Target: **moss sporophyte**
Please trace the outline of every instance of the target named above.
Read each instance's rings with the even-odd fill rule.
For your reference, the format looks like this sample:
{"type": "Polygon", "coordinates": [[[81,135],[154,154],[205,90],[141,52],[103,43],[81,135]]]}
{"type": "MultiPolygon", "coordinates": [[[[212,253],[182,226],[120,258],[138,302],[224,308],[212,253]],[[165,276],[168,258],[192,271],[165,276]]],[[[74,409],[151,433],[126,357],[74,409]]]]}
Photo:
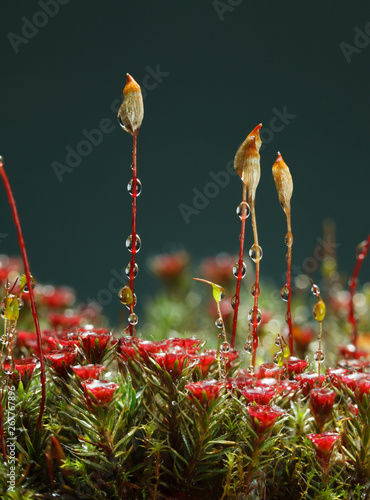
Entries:
{"type": "Polygon", "coordinates": [[[139,322],[134,284],[139,270],[137,256],[142,243],[137,231],[138,198],[143,187],[138,177],[138,137],[144,114],[140,85],[128,74],[117,121],[133,140],[132,171],[126,182],[131,202],[131,229],[125,243],[131,261],[121,270],[127,281],[118,292],[118,301],[128,309],[119,327],[112,330],[97,303],[78,304],[73,289],[38,283],[31,274],[17,209],[2,158],[0,168],[18,237],[22,259],[0,255],[1,314],[5,325],[1,336],[0,445],[3,459],[0,463],[0,495],[4,500],[61,498],[70,500],[143,499],[272,499],[370,499],[370,285],[358,280],[369,248],[370,236],[359,245],[349,289],[338,273],[335,252],[324,255],[320,288],[304,273],[293,273],[291,210],[293,182],[289,169],[279,152],[272,168],[278,199],[286,217],[287,277],[279,292],[264,281],[261,267],[262,251],[257,230],[256,193],[261,178],[261,124],[255,127],[237,150],[233,166],[242,183],[242,198],[235,211],[241,222],[238,256],[225,254],[207,257],[198,267],[185,250],[153,256],[148,267],[162,284],[162,290],[143,306],[139,322]],[[254,272],[250,273],[244,260],[244,244],[249,246],[249,255],[254,272]],[[250,216],[252,230],[249,236],[246,224],[250,216]]]}

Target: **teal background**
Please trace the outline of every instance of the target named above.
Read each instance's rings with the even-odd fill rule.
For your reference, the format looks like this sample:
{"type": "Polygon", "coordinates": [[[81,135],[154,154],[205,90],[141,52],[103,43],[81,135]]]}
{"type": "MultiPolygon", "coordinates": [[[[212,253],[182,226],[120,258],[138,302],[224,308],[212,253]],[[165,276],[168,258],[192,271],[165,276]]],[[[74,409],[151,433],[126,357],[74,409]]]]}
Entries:
{"type": "MultiPolygon", "coordinates": [[[[135,283],[141,303],[154,292],[154,282],[145,263],[152,254],[183,248],[192,253],[194,266],[203,257],[224,251],[237,254],[240,222],[234,212],[241,199],[241,181],[235,176],[186,224],[178,206],[182,203],[192,207],[195,188],[203,193],[214,174],[225,170],[245,136],[261,121],[264,125],[265,145],[261,155],[261,179],[256,200],[259,235],[264,254],[261,266],[262,278],[273,277],[280,286],[285,266],[285,218],[278,201],[270,168],[280,150],[294,177],[292,219],[294,239],[293,262],[301,268],[322,235],[322,220],[328,216],[336,220],[339,265],[348,274],[355,264],[355,247],[369,233],[369,83],[370,41],[356,35],[356,29],[370,28],[370,9],[367,1],[253,2],[248,0],[210,1],[68,1],[35,33],[14,49],[9,39],[9,32],[21,37],[24,22],[45,22],[40,2],[14,0],[1,4],[2,34],[0,39],[1,73],[0,154],[5,157],[7,170],[17,202],[33,273],[38,281],[73,285],[80,300],[96,297],[100,290],[106,289],[115,269],[119,274],[130,260],[123,243],[130,232],[131,208],[126,186],[131,176],[131,137],[117,127],[116,111],[128,71],[145,89],[145,117],[139,137],[138,172],[144,189],[138,201],[138,231],[143,243],[138,258],[140,273],[135,283]],[[59,182],[52,166],[54,162],[65,163],[67,145],[74,149],[85,138],[82,130],[96,129],[103,119],[106,130],[99,145],[59,182]],[[265,129],[282,124],[270,120],[285,108],[292,116],[281,130],[269,134],[265,129]],[[356,50],[345,58],[343,42],[356,50]],[[162,74],[156,80],[150,74],[158,68],[162,74]]],[[[0,186],[0,235],[0,253],[19,253],[5,192],[0,186]]],[[[106,308],[114,323],[120,306],[114,296],[106,308]]],[[[369,280],[370,264],[364,263],[360,281],[369,280]]],[[[252,244],[251,227],[247,226],[246,248],[252,244]]]]}

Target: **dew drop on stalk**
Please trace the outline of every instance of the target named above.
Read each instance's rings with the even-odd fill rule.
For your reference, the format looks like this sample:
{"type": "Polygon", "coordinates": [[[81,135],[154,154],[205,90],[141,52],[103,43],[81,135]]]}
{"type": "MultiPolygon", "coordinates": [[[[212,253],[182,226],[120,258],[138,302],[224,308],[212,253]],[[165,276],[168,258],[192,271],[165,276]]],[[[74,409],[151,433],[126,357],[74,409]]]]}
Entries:
{"type": "MultiPolygon", "coordinates": [[[[126,247],[130,253],[133,249],[132,243],[132,240],[133,238],[131,234],[126,240],[126,247]]],[[[135,247],[136,253],[139,252],[139,251],[141,247],[141,240],[139,236],[140,235],[136,235],[135,243],[135,247]]]]}
{"type": "Polygon", "coordinates": [[[287,302],[289,297],[289,289],[287,285],[284,285],[280,290],[280,296],[283,301],[287,302]]]}
{"type": "MultiPolygon", "coordinates": [[[[233,275],[237,278],[238,278],[239,268],[239,264],[238,262],[234,265],[233,270],[233,275]]],[[[244,278],[246,274],[247,267],[244,261],[242,265],[241,278],[244,278]]]]}
{"type": "Polygon", "coordinates": [[[254,312],[256,311],[256,315],[257,325],[261,324],[262,314],[259,308],[251,308],[248,314],[248,320],[252,325],[253,323],[254,312]]]}
{"type": "Polygon", "coordinates": [[[288,231],[285,236],[284,241],[286,245],[291,247],[293,243],[293,236],[291,232],[289,231],[288,231]]]}
{"type": "Polygon", "coordinates": [[[365,258],[364,251],[365,250],[367,245],[367,241],[362,241],[356,248],[356,255],[357,259],[361,259],[361,260],[365,258]]]}
{"type": "Polygon", "coordinates": [[[118,295],[118,297],[120,301],[123,305],[130,306],[132,305],[134,301],[132,292],[130,288],[127,285],[125,286],[119,290],[118,295]]]}
{"type": "Polygon", "coordinates": [[[251,291],[252,296],[255,296],[256,288],[255,283],[253,286],[252,284],[251,291]]]}
{"type": "MultiPolygon", "coordinates": [[[[130,263],[126,266],[125,271],[125,273],[128,278],[131,278],[131,263],[130,263]]],[[[133,278],[136,278],[137,274],[138,276],[139,269],[137,263],[134,264],[133,273],[133,278]]]]}
{"type": "Polygon", "coordinates": [[[241,202],[238,206],[236,210],[236,214],[238,215],[241,220],[248,218],[250,214],[250,207],[248,203],[246,202],[241,202]],[[244,218],[243,215],[243,209],[245,213],[244,214],[244,218]]]}
{"type": "MultiPolygon", "coordinates": [[[[142,185],[139,179],[137,179],[136,191],[136,195],[139,196],[141,193],[142,189],[142,185]]],[[[127,185],[127,189],[130,195],[132,196],[133,194],[133,179],[131,179],[127,185]]]]}
{"type": "Polygon", "coordinates": [[[316,295],[320,295],[320,288],[315,284],[313,284],[311,288],[311,290],[312,294],[318,296],[316,295]]]}
{"type": "Polygon", "coordinates": [[[260,261],[261,260],[263,256],[263,252],[261,247],[259,245],[255,244],[253,244],[250,249],[249,251],[249,255],[252,261],[256,263],[260,261]]]}
{"type": "Polygon", "coordinates": [[[279,346],[277,347],[282,347],[281,345],[281,341],[280,337],[277,337],[275,340],[275,345],[279,346]]]}
{"type": "Polygon", "coordinates": [[[222,328],[223,326],[223,322],[221,318],[218,318],[215,322],[216,327],[218,328],[222,328]]]}
{"type": "Polygon", "coordinates": [[[138,322],[138,317],[135,313],[131,313],[128,318],[129,323],[132,325],[136,325],[138,322]]]}
{"type": "Polygon", "coordinates": [[[248,338],[245,343],[244,347],[245,351],[249,354],[251,354],[253,345],[252,343],[252,339],[248,338]]]}
{"type": "Polygon", "coordinates": [[[227,354],[230,350],[230,346],[228,342],[223,342],[223,344],[221,346],[221,351],[223,354],[227,354]]]}
{"type": "Polygon", "coordinates": [[[321,361],[320,362],[324,361],[325,357],[324,352],[321,350],[319,350],[315,352],[314,359],[317,362],[321,361]]]}
{"type": "Polygon", "coordinates": [[[236,301],[236,297],[235,294],[232,298],[231,303],[232,308],[235,309],[236,301]]]}
{"type": "Polygon", "coordinates": [[[24,301],[20,298],[17,299],[18,303],[18,307],[20,311],[24,305],[24,301]]]}
{"type": "MultiPolygon", "coordinates": [[[[25,283],[25,287],[24,285],[23,292],[25,293],[29,293],[28,285],[26,275],[22,275],[20,279],[20,283],[26,282],[25,283]]],[[[33,290],[35,288],[36,282],[33,276],[31,275],[30,275],[32,287],[33,290]]]]}
{"type": "Polygon", "coordinates": [[[4,300],[1,302],[0,309],[0,310],[2,318],[7,319],[5,318],[6,302],[4,300]]]}

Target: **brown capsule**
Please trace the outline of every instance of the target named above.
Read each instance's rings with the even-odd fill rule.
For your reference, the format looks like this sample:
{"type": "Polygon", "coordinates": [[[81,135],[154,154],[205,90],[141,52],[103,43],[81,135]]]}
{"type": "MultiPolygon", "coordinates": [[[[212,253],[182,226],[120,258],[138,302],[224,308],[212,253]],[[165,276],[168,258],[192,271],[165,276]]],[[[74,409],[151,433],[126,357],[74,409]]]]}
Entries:
{"type": "Polygon", "coordinates": [[[127,80],[123,92],[124,99],[119,109],[117,117],[120,124],[124,130],[133,135],[139,131],[143,120],[144,112],[143,100],[140,86],[138,84],[128,73],[127,75],[127,80]]]}
{"type": "Polygon", "coordinates": [[[262,124],[258,124],[247,137],[238,150],[234,160],[234,167],[237,173],[246,185],[248,190],[248,199],[254,202],[256,190],[260,179],[260,158],[259,151],[262,144],[259,133],[262,124]]]}
{"type": "Polygon", "coordinates": [[[293,188],[293,183],[289,168],[284,161],[280,153],[278,153],[277,158],[272,168],[272,171],[280,203],[283,209],[286,214],[290,213],[290,201],[292,196],[293,188]]]}

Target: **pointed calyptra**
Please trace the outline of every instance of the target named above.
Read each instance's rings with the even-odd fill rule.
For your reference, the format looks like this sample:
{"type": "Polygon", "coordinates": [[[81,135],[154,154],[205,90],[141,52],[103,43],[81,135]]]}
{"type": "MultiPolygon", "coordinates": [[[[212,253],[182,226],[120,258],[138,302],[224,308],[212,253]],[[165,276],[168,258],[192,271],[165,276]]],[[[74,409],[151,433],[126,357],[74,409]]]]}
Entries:
{"type": "Polygon", "coordinates": [[[260,178],[260,158],[259,151],[262,143],[260,137],[259,132],[263,124],[258,124],[252,131],[238,149],[234,161],[234,166],[235,170],[247,187],[248,191],[248,196],[249,202],[254,201],[256,191],[260,178]]]}
{"type": "Polygon", "coordinates": [[[136,134],[140,128],[143,120],[144,112],[143,100],[140,86],[138,84],[128,73],[127,75],[127,80],[123,92],[124,99],[118,111],[118,120],[123,129],[132,135],[136,134]]]}
{"type": "Polygon", "coordinates": [[[293,183],[289,168],[284,161],[280,153],[279,152],[277,158],[272,168],[272,171],[280,203],[284,211],[288,215],[290,212],[290,203],[292,195],[293,189],[293,183]]]}

